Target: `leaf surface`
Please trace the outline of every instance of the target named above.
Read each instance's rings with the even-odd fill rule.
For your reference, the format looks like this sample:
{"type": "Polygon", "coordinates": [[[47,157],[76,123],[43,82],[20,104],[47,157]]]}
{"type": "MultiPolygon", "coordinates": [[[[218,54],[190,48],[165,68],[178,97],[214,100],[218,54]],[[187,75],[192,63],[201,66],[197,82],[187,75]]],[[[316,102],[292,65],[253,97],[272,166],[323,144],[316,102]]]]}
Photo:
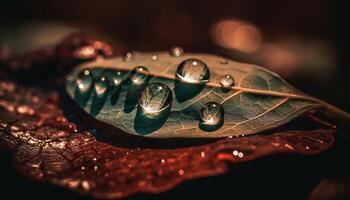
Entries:
{"type": "Polygon", "coordinates": [[[160,138],[184,137],[189,138],[212,138],[253,134],[285,124],[306,111],[320,107],[319,101],[300,92],[284,81],[281,77],[258,66],[227,60],[223,62],[224,58],[207,54],[185,54],[179,57],[173,56],[166,52],[157,52],[155,53],[134,53],[132,59],[127,61],[121,57],[81,65],[74,69],[70,75],[72,81],[67,81],[66,86],[69,95],[88,113],[99,120],[112,125],[129,134],[160,138]],[[167,85],[172,92],[171,112],[167,115],[157,119],[145,119],[140,116],[140,111],[137,105],[137,100],[139,93],[143,86],[135,90],[132,85],[128,84],[127,78],[118,89],[113,89],[101,99],[96,98],[93,89],[83,101],[76,93],[78,87],[74,80],[83,69],[92,69],[95,79],[103,75],[108,76],[108,70],[112,69],[119,70],[124,70],[127,74],[137,66],[144,66],[150,71],[151,77],[147,83],[160,82],[167,85]],[[205,84],[196,84],[186,83],[178,80],[176,74],[179,64],[189,58],[196,58],[206,63],[210,71],[210,81],[205,84]],[[210,130],[201,126],[200,110],[204,104],[213,101],[223,105],[224,115],[223,123],[217,128],[210,130]],[[234,86],[227,88],[221,88],[220,81],[224,75],[231,75],[234,79],[234,86]],[[152,59],[153,55],[157,55],[157,60],[152,59]]]}

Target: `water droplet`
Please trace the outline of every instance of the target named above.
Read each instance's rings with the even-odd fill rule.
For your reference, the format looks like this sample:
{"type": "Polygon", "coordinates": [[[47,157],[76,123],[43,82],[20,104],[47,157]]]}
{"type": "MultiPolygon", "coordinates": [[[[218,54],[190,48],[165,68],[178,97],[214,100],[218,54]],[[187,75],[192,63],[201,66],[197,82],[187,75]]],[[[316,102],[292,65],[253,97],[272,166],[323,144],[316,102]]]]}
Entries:
{"type": "Polygon", "coordinates": [[[115,86],[118,86],[124,81],[125,77],[125,73],[122,72],[118,70],[111,70],[108,75],[109,75],[111,83],[115,86]]]}
{"type": "Polygon", "coordinates": [[[133,84],[140,85],[145,83],[149,77],[149,73],[150,74],[147,68],[143,66],[138,66],[131,71],[130,76],[130,80],[131,80],[133,84]]]}
{"type": "Polygon", "coordinates": [[[172,99],[172,95],[171,91],[168,86],[162,83],[156,82],[150,84],[142,90],[139,96],[138,101],[139,104],[144,114],[149,115],[150,117],[159,115],[160,113],[169,107],[172,99]]]}
{"type": "Polygon", "coordinates": [[[159,58],[158,57],[155,53],[154,55],[151,56],[153,57],[151,57],[153,61],[155,61],[159,58]]]}
{"type": "Polygon", "coordinates": [[[203,124],[208,125],[217,125],[221,123],[223,119],[224,112],[222,106],[219,104],[215,102],[208,102],[202,107],[200,113],[201,119],[203,124]]]}
{"type": "Polygon", "coordinates": [[[204,83],[209,81],[210,77],[210,73],[209,69],[206,64],[202,61],[197,59],[191,58],[193,59],[188,59],[184,61],[178,66],[177,73],[177,77],[181,79],[182,81],[190,83],[204,83]]]}
{"type": "Polygon", "coordinates": [[[183,169],[180,169],[178,172],[178,174],[181,176],[185,174],[183,173],[185,173],[183,169]]]}
{"type": "Polygon", "coordinates": [[[234,78],[230,75],[227,75],[223,76],[220,80],[220,82],[221,86],[227,88],[232,86],[233,84],[234,86],[234,78]]]}
{"type": "Polygon", "coordinates": [[[100,78],[95,81],[94,88],[97,95],[100,96],[104,95],[108,88],[109,84],[109,83],[106,77],[105,76],[101,76],[100,78]]]}
{"type": "Polygon", "coordinates": [[[89,90],[93,83],[93,77],[91,71],[89,69],[85,69],[79,74],[76,80],[76,84],[80,92],[87,92],[89,90]]]}
{"type": "Polygon", "coordinates": [[[127,52],[124,58],[124,61],[128,62],[132,60],[133,60],[134,55],[133,54],[132,52],[127,52]]]}
{"type": "Polygon", "coordinates": [[[235,156],[238,156],[239,152],[236,150],[234,150],[232,154],[235,156]]]}
{"type": "Polygon", "coordinates": [[[172,49],[171,47],[170,54],[172,56],[178,57],[182,55],[183,55],[184,51],[181,47],[173,47],[172,49]]]}

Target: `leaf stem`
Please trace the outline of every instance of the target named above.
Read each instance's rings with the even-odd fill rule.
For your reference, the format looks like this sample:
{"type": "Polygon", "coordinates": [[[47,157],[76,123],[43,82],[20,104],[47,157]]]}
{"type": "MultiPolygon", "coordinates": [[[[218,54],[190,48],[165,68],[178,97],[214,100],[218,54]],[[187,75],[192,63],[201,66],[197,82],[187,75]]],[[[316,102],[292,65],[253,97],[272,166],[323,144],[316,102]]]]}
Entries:
{"type": "Polygon", "coordinates": [[[317,99],[321,105],[321,110],[322,108],[325,112],[325,113],[330,115],[342,121],[347,124],[350,124],[350,114],[344,111],[339,108],[321,100],[319,100],[317,99]]]}

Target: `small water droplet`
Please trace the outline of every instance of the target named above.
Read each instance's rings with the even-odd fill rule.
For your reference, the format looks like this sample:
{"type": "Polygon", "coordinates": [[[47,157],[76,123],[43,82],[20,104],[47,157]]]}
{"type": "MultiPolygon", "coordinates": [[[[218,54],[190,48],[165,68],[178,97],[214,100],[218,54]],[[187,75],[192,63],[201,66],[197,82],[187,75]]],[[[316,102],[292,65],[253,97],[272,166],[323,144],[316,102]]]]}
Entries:
{"type": "Polygon", "coordinates": [[[185,174],[183,173],[185,173],[183,169],[180,169],[178,172],[178,174],[181,176],[185,174]]]}
{"type": "Polygon", "coordinates": [[[96,80],[94,86],[95,91],[98,96],[100,96],[104,95],[108,88],[109,84],[109,83],[106,77],[104,76],[102,76],[96,80]]]}
{"type": "Polygon", "coordinates": [[[236,150],[234,150],[232,154],[235,156],[238,156],[239,152],[236,150]]]}
{"type": "Polygon", "coordinates": [[[134,55],[133,54],[132,52],[127,52],[124,58],[124,61],[128,62],[132,60],[133,60],[134,55]]]}
{"type": "Polygon", "coordinates": [[[168,86],[162,83],[156,82],[150,84],[142,90],[139,96],[138,102],[144,114],[145,114],[151,117],[157,116],[161,112],[170,106],[171,101],[172,99],[172,95],[171,91],[168,86]]]}
{"type": "Polygon", "coordinates": [[[94,171],[97,171],[98,170],[98,166],[95,165],[94,167],[94,171]]]}
{"type": "Polygon", "coordinates": [[[79,90],[79,91],[83,93],[88,91],[92,85],[93,83],[93,78],[92,73],[89,69],[85,69],[79,74],[76,80],[76,84],[79,90]]]}
{"type": "Polygon", "coordinates": [[[154,55],[151,56],[153,57],[151,57],[153,61],[155,61],[159,58],[158,57],[155,53],[154,55]]]}
{"type": "Polygon", "coordinates": [[[125,78],[125,74],[122,72],[118,70],[113,70],[107,75],[109,75],[111,83],[115,86],[119,86],[124,80],[125,78]]]}
{"type": "Polygon", "coordinates": [[[243,158],[244,155],[243,152],[239,152],[237,156],[240,158],[243,158]]]}
{"type": "Polygon", "coordinates": [[[172,56],[178,57],[182,55],[183,55],[184,51],[181,47],[173,47],[172,49],[171,47],[170,54],[172,56]]]}
{"type": "Polygon", "coordinates": [[[161,159],[161,163],[165,163],[165,159],[161,159]]]}
{"type": "Polygon", "coordinates": [[[223,119],[224,112],[222,106],[219,104],[215,102],[208,102],[202,107],[200,113],[201,119],[203,124],[208,125],[217,125],[221,123],[223,119]]]}
{"type": "Polygon", "coordinates": [[[178,66],[177,73],[177,77],[181,79],[182,81],[190,83],[202,83],[209,82],[210,78],[210,73],[209,69],[206,64],[202,61],[197,59],[191,58],[193,59],[188,59],[184,61],[178,66]]]}
{"type": "Polygon", "coordinates": [[[230,75],[226,75],[224,76],[220,79],[220,83],[222,87],[227,88],[232,86],[233,84],[234,86],[234,78],[230,75]]]}
{"type": "Polygon", "coordinates": [[[140,85],[145,83],[148,79],[150,74],[147,68],[143,66],[138,66],[131,71],[130,76],[130,80],[131,80],[133,84],[140,85]]]}
{"type": "Polygon", "coordinates": [[[219,62],[222,64],[228,64],[228,60],[224,59],[223,59],[219,62]]]}

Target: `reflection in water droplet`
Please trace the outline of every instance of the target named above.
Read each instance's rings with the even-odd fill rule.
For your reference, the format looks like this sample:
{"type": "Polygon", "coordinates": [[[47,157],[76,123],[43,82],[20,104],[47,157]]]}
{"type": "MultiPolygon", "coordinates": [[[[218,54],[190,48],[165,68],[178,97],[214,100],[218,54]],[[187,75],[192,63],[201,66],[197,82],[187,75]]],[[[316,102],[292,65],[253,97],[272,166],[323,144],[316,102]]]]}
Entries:
{"type": "Polygon", "coordinates": [[[130,76],[130,80],[131,80],[133,84],[140,85],[145,83],[149,77],[149,72],[147,68],[143,66],[138,66],[131,71],[130,76]]]}
{"type": "Polygon", "coordinates": [[[129,61],[133,60],[133,53],[131,52],[127,52],[124,58],[124,61],[128,62],[129,61]]]}
{"type": "Polygon", "coordinates": [[[234,78],[230,75],[227,75],[223,76],[220,80],[220,82],[221,86],[227,88],[232,86],[233,84],[234,86],[234,78]]]}
{"type": "Polygon", "coordinates": [[[172,99],[172,95],[171,91],[168,86],[162,83],[156,82],[150,84],[142,90],[139,96],[138,101],[139,105],[141,108],[144,114],[151,116],[157,116],[162,111],[169,107],[170,104],[172,99]]]}
{"type": "Polygon", "coordinates": [[[158,57],[155,53],[153,56],[152,54],[152,60],[155,61],[159,58],[158,57]]]}
{"type": "Polygon", "coordinates": [[[172,49],[171,47],[170,54],[172,56],[178,57],[182,55],[183,55],[184,51],[181,47],[173,47],[172,49]]]}
{"type": "Polygon", "coordinates": [[[215,102],[208,102],[202,107],[200,113],[201,119],[203,124],[208,125],[216,125],[221,123],[223,119],[224,112],[222,106],[219,104],[215,102]]]}
{"type": "Polygon", "coordinates": [[[206,64],[202,61],[197,59],[191,58],[193,59],[188,59],[184,61],[178,66],[177,73],[177,77],[181,79],[182,81],[190,83],[202,83],[209,82],[210,77],[210,73],[209,69],[206,64]]]}
{"type": "Polygon", "coordinates": [[[92,85],[93,81],[93,77],[91,71],[89,69],[85,69],[79,74],[76,80],[76,84],[79,90],[79,91],[83,93],[88,91],[92,85]]]}
{"type": "Polygon", "coordinates": [[[101,76],[100,78],[95,81],[94,88],[97,95],[100,96],[104,95],[108,88],[109,84],[109,83],[105,76],[101,76]]]}

